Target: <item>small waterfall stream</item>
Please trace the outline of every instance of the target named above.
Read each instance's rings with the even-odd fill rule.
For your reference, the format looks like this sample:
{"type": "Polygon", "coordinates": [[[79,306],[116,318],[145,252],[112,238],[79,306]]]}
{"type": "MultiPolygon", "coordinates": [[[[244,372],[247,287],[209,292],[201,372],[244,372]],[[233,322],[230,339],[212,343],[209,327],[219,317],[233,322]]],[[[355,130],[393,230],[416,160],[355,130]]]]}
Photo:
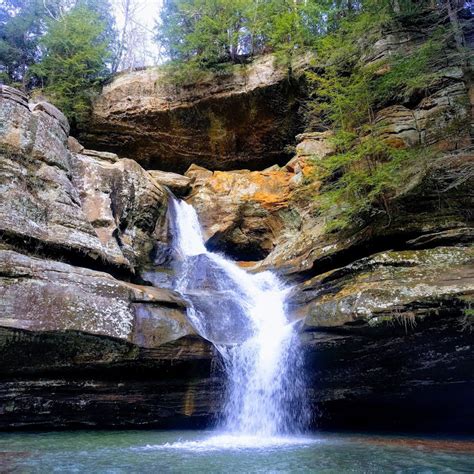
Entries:
{"type": "Polygon", "coordinates": [[[268,271],[251,275],[223,256],[206,250],[197,215],[193,207],[183,201],[173,200],[172,206],[174,225],[174,245],[180,261],[179,276],[175,286],[177,290],[188,297],[193,307],[188,310],[188,316],[199,333],[214,344],[222,355],[227,379],[227,392],[223,416],[218,430],[231,436],[267,438],[297,433],[304,429],[306,418],[302,381],[301,358],[294,326],[287,318],[285,311],[285,300],[288,290],[273,273],[268,271]]]}

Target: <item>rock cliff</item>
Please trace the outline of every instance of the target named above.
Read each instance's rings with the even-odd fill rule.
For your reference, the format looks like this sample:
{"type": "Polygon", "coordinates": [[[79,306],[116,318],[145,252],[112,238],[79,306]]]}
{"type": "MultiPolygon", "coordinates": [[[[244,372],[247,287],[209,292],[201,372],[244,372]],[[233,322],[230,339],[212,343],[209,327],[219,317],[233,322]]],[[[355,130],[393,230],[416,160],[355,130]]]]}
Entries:
{"type": "Polygon", "coordinates": [[[172,290],[136,284],[140,267],[149,262],[154,246],[167,243],[167,191],[134,161],[109,153],[86,150],[68,135],[69,127],[62,113],[48,103],[30,104],[24,95],[9,87],[0,86],[0,186],[2,197],[0,204],[0,356],[0,427],[95,425],[186,424],[208,420],[216,410],[215,380],[211,376],[212,350],[210,344],[196,336],[186,317],[186,302],[172,290]]]}
{"type": "MultiPolygon", "coordinates": [[[[0,285],[0,427],[135,426],[206,426],[219,411],[223,386],[218,357],[208,342],[196,335],[186,316],[187,301],[169,288],[173,275],[168,191],[190,202],[198,212],[209,249],[227,253],[251,271],[274,270],[292,286],[287,311],[299,324],[304,351],[308,398],[313,412],[313,427],[469,430],[474,392],[472,347],[474,283],[473,222],[474,156],[472,140],[473,87],[470,73],[447,56],[441,64],[441,79],[424,95],[377,110],[381,139],[400,147],[431,145],[391,202],[392,216],[376,216],[357,227],[329,232],[325,224],[333,217],[322,212],[318,199],[321,184],[313,178],[314,166],[335,152],[330,131],[302,131],[298,105],[299,84],[290,82],[267,56],[247,68],[179,90],[164,86],[158,71],[148,70],[121,75],[106,86],[95,104],[90,126],[80,131],[81,144],[70,136],[66,118],[49,103],[30,104],[24,94],[3,85],[0,90],[0,285]],[[293,156],[288,156],[288,145],[295,145],[293,156]],[[453,131],[439,135],[439,129],[453,131]]],[[[368,62],[422,42],[424,36],[413,30],[393,32],[375,44],[364,59],[368,62]]]]}
{"type": "MultiPolygon", "coordinates": [[[[296,81],[288,79],[285,69],[276,65],[273,56],[266,56],[247,66],[235,67],[226,74],[204,78],[198,82],[178,88],[165,82],[163,75],[158,69],[149,69],[120,75],[106,86],[94,105],[91,119],[78,131],[80,140],[86,145],[113,151],[122,156],[131,156],[146,168],[177,172],[183,172],[192,164],[223,170],[247,167],[262,169],[275,163],[284,163],[288,157],[285,147],[292,142],[301,125],[301,118],[298,114],[300,87],[296,81]]],[[[301,69],[302,64],[295,64],[294,70],[301,69]]]]}

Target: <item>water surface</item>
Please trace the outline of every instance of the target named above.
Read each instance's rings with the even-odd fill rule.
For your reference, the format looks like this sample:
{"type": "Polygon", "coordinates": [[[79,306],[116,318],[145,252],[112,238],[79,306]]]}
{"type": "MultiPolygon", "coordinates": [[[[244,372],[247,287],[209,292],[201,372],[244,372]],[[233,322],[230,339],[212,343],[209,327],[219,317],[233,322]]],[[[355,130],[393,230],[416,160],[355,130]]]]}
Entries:
{"type": "Polygon", "coordinates": [[[225,473],[371,473],[390,472],[413,473],[474,472],[474,439],[450,439],[348,434],[315,434],[308,436],[274,437],[269,438],[221,436],[211,431],[67,431],[40,433],[0,433],[0,472],[43,473],[55,472],[68,473],[225,473]]]}

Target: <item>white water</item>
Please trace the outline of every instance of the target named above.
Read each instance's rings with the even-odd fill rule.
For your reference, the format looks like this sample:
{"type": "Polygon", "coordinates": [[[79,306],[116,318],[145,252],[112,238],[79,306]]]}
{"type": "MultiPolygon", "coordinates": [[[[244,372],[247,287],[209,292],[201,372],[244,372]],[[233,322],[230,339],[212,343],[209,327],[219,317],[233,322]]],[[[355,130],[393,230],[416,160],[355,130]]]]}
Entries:
{"type": "MultiPolygon", "coordinates": [[[[213,343],[222,354],[227,378],[227,394],[224,409],[224,415],[219,427],[221,433],[217,445],[242,443],[249,446],[265,443],[285,443],[289,435],[299,433],[305,424],[301,363],[293,325],[288,320],[285,313],[285,299],[288,289],[269,271],[251,275],[223,256],[206,251],[202,233],[195,210],[183,201],[173,201],[174,223],[174,245],[181,262],[176,289],[189,298],[194,306],[188,310],[188,315],[198,332],[213,343]]],[[[209,444],[217,443],[215,438],[209,444]]]]}

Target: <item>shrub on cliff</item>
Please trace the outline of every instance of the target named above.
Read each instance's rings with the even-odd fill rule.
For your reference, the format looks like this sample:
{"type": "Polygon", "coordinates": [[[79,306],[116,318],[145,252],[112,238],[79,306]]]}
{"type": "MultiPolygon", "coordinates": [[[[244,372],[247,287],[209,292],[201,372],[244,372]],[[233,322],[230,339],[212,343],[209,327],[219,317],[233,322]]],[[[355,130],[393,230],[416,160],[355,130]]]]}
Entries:
{"type": "MultiPolygon", "coordinates": [[[[419,102],[441,78],[440,70],[446,62],[446,50],[457,55],[452,29],[447,25],[432,28],[430,37],[412,53],[390,56],[388,60],[371,61],[367,55],[368,47],[377,40],[382,29],[404,19],[390,17],[386,9],[384,15],[375,15],[373,10],[343,21],[339,29],[320,40],[317,60],[325,65],[306,74],[313,89],[312,98],[309,102],[309,121],[313,127],[327,127],[334,130],[337,154],[322,163],[316,160],[316,178],[324,183],[317,199],[323,212],[331,217],[326,230],[335,230],[358,225],[378,214],[385,214],[388,224],[391,219],[390,201],[412,170],[423,165],[422,143],[418,149],[400,149],[399,145],[384,142],[381,137],[385,123],[376,120],[377,110],[395,103],[419,102]]],[[[453,134],[448,130],[439,130],[440,135],[453,134]]]]}

